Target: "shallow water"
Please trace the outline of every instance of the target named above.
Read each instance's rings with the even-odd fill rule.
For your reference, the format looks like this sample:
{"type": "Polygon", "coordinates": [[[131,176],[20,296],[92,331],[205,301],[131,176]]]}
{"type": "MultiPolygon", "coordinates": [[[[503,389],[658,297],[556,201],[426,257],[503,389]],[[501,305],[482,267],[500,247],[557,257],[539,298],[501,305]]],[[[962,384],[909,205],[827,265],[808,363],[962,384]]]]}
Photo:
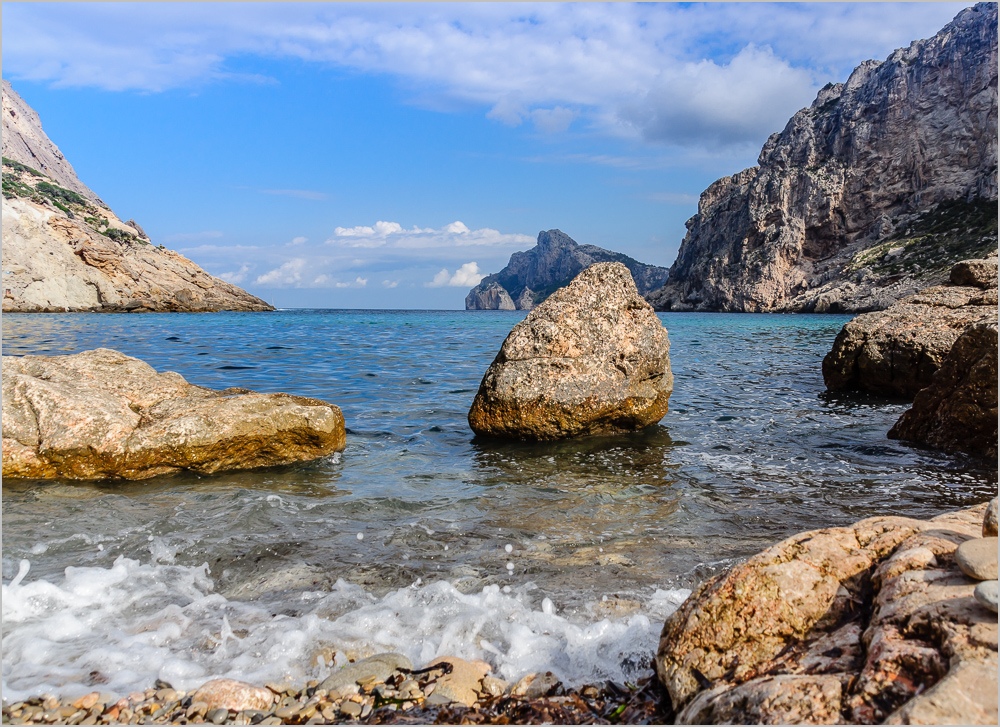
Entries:
{"type": "Polygon", "coordinates": [[[465,418],[481,377],[520,312],[280,311],[272,314],[4,315],[3,354],[68,354],[100,346],[115,348],[204,386],[283,391],[329,400],[343,408],[349,430],[346,451],[310,465],[212,477],[172,476],[137,483],[3,482],[3,690],[6,698],[47,691],[73,695],[96,687],[124,694],[161,678],[184,690],[221,674],[256,681],[318,678],[347,658],[384,650],[403,650],[418,664],[444,652],[489,660],[506,679],[547,668],[572,683],[633,677],[648,664],[663,619],[701,579],[794,532],[885,514],[925,517],[979,502],[996,494],[997,473],[963,458],[925,451],[884,437],[906,405],[870,397],[825,395],[819,365],[846,316],[662,314],[670,333],[675,389],[663,423],[638,435],[539,445],[493,443],[474,439],[465,418]]]}

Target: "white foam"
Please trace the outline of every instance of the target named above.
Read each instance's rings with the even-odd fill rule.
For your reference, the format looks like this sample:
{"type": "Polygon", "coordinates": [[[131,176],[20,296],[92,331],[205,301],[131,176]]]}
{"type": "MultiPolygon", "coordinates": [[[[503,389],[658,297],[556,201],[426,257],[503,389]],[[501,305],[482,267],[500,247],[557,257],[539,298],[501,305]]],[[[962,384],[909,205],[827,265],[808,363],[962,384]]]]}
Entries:
{"type": "Polygon", "coordinates": [[[357,586],[339,580],[330,592],[301,594],[295,602],[281,604],[295,615],[274,613],[266,604],[229,600],[216,593],[207,566],[193,567],[173,565],[161,556],[148,565],[120,556],[110,568],[68,567],[61,582],[28,579],[27,560],[11,582],[2,586],[3,646],[3,694],[9,701],[47,692],[70,697],[96,689],[121,694],[150,687],[157,678],[187,691],[214,677],[228,677],[256,683],[287,680],[299,684],[328,675],[332,662],[387,651],[403,652],[418,666],[444,654],[489,661],[498,675],[511,680],[533,671],[551,670],[567,684],[632,679],[645,671],[664,619],[688,595],[684,590],[657,590],[637,613],[619,618],[588,619],[578,613],[562,615],[560,605],[547,597],[540,599],[532,584],[510,587],[489,586],[474,594],[463,594],[446,582],[418,583],[377,598],[357,586]]]}

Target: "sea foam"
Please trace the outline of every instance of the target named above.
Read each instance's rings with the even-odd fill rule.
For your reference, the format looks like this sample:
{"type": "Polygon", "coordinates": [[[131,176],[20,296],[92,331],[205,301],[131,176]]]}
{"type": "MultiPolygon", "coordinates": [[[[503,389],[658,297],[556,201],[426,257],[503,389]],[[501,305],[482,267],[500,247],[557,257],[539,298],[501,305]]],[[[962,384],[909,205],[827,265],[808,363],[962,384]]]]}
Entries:
{"type": "Polygon", "coordinates": [[[196,567],[150,563],[119,557],[110,568],[69,567],[61,581],[32,580],[27,561],[22,561],[18,575],[2,587],[3,643],[3,694],[9,700],[47,693],[69,697],[95,690],[123,694],[150,687],[158,678],[182,690],[191,690],[210,678],[227,677],[259,684],[271,682],[298,684],[325,676],[348,660],[386,651],[403,652],[418,666],[444,654],[489,661],[498,675],[511,681],[529,672],[550,670],[570,686],[610,679],[621,683],[646,673],[664,619],[689,593],[685,590],[658,590],[645,598],[635,613],[615,618],[598,618],[586,610],[565,614],[529,582],[517,587],[487,586],[477,593],[463,594],[447,581],[414,584],[377,598],[359,586],[338,580],[329,592],[304,592],[275,604],[227,599],[216,593],[207,564],[196,567]]]}

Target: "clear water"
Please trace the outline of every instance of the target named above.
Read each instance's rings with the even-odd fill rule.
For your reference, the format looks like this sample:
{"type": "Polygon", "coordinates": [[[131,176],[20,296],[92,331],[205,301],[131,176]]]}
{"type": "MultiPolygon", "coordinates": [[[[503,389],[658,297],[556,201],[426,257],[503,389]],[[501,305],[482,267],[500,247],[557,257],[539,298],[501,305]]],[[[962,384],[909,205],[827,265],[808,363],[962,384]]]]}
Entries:
{"type": "Polygon", "coordinates": [[[3,482],[3,695],[144,689],[159,677],[185,690],[220,675],[260,682],[319,678],[345,659],[385,650],[404,651],[418,664],[445,653],[487,659],[506,679],[549,668],[571,683],[631,678],[646,668],[664,618],[702,579],[796,531],[848,523],[877,513],[926,517],[994,497],[998,473],[961,457],[924,451],[884,436],[907,405],[875,398],[824,394],[819,364],[847,316],[665,314],[676,386],[662,424],[637,435],[538,445],[474,440],[465,418],[482,375],[521,312],[316,311],[265,314],[3,315],[3,354],[69,354],[101,346],[117,349],[201,385],[287,392],[333,401],[343,409],[349,429],[346,451],[309,465],[210,477],[179,475],[135,483],[3,482]]]}

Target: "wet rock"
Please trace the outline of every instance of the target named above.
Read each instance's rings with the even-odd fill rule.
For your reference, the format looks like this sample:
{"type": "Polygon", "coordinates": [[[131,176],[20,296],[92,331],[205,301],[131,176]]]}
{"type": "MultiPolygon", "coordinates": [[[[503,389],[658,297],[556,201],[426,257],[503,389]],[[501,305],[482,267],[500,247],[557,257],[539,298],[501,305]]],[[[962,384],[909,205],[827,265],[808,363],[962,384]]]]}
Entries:
{"type": "Polygon", "coordinates": [[[205,683],[192,694],[192,703],[203,702],[206,706],[206,718],[214,722],[212,715],[220,710],[268,710],[273,703],[274,695],[270,690],[231,679],[216,679],[205,683]]]}
{"type": "Polygon", "coordinates": [[[175,372],[158,373],[144,362],[109,349],[98,349],[74,355],[3,357],[3,478],[127,479],[136,480],[184,470],[207,474],[223,471],[273,466],[318,458],[342,449],[345,444],[344,418],[338,407],[318,400],[284,394],[261,394],[243,389],[213,390],[191,385],[175,372]]]}
{"type": "Polygon", "coordinates": [[[997,622],[972,599],[974,587],[953,564],[957,546],[979,535],[985,505],[925,521],[893,517],[870,518],[848,527],[819,530],[793,536],[702,585],[665,623],[656,660],[657,671],[683,721],[769,722],[825,721],[867,724],[888,720],[914,720],[937,709],[938,723],[996,723],[996,694],[997,622]],[[978,671],[974,690],[962,677],[970,667],[978,671]]]}
{"type": "Polygon", "coordinates": [[[982,581],[998,579],[998,537],[978,538],[962,543],[957,549],[955,555],[956,562],[959,568],[967,577],[982,581]]]}
{"type": "Polygon", "coordinates": [[[921,390],[931,385],[934,376],[961,335],[978,324],[993,322],[995,335],[997,296],[996,288],[988,290],[965,286],[935,286],[923,290],[894,304],[884,311],[860,315],[844,326],[822,364],[824,381],[829,391],[862,390],[884,395],[911,399],[921,390]]]}
{"type": "Polygon", "coordinates": [[[383,653],[346,665],[332,674],[319,685],[318,689],[324,689],[330,692],[339,691],[343,693],[359,684],[371,682],[385,682],[392,674],[401,669],[412,669],[412,663],[405,655],[396,653],[383,653]]]}
{"type": "Polygon", "coordinates": [[[669,360],[668,334],[651,308],[639,295],[627,267],[618,263],[598,263],[584,270],[566,287],[555,292],[511,331],[484,377],[469,414],[469,424],[477,435],[517,439],[548,440],[591,434],[608,434],[634,431],[658,422],[665,415],[673,383],[669,360]]]}
{"type": "Polygon", "coordinates": [[[839,720],[842,691],[841,679],[830,675],[782,675],[755,679],[734,688],[724,686],[701,693],[677,716],[676,724],[833,724],[839,720]]]}
{"type": "Polygon", "coordinates": [[[985,581],[981,581],[976,587],[974,591],[974,596],[977,601],[988,609],[995,613],[998,613],[998,587],[1000,584],[997,580],[989,580],[985,581]]]}
{"type": "Polygon", "coordinates": [[[932,448],[955,452],[960,451],[992,459],[997,457],[998,425],[998,340],[996,321],[971,325],[957,339],[928,386],[915,395],[912,408],[904,413],[888,433],[890,438],[914,441],[932,448]]]}
{"type": "Polygon", "coordinates": [[[492,676],[485,676],[482,681],[482,689],[483,693],[493,697],[499,697],[506,693],[510,685],[505,680],[492,676]]]}
{"type": "Polygon", "coordinates": [[[456,702],[470,707],[478,702],[483,680],[491,670],[490,665],[482,661],[469,661],[456,657],[446,656],[435,660],[430,667],[446,664],[451,669],[436,679],[436,687],[432,695],[433,703],[442,704],[456,702]]]}
{"type": "Polygon", "coordinates": [[[984,516],[982,532],[983,537],[998,537],[998,498],[993,498],[989,503],[986,512],[984,516]]]}
{"type": "Polygon", "coordinates": [[[511,689],[511,695],[520,696],[530,699],[542,698],[555,694],[562,685],[558,678],[551,672],[528,674],[521,678],[511,689]]]}
{"type": "Polygon", "coordinates": [[[342,715],[349,718],[359,718],[363,710],[362,705],[351,701],[346,701],[341,704],[340,709],[341,716],[342,715]]]}

